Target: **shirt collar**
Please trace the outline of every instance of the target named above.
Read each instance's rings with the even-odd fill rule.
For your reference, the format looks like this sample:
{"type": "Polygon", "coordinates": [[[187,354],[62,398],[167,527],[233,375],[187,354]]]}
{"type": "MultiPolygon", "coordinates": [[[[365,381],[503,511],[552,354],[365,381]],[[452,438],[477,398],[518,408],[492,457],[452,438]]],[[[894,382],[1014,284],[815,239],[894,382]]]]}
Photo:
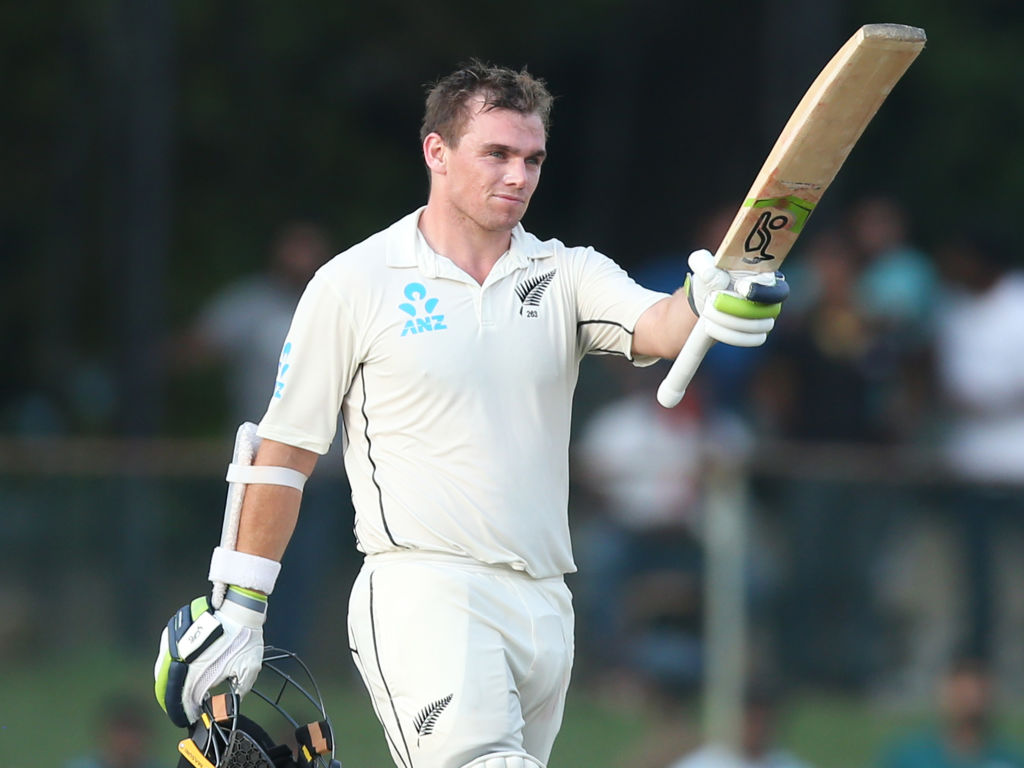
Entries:
{"type": "MultiPolygon", "coordinates": [[[[433,251],[427,243],[418,227],[419,218],[426,206],[421,207],[395,222],[389,229],[386,253],[386,263],[388,267],[403,268],[419,267],[426,277],[437,277],[442,271],[442,263],[451,264],[447,259],[433,251]]],[[[512,231],[510,249],[501,257],[507,260],[512,268],[525,268],[531,260],[544,258],[551,255],[550,251],[541,247],[541,243],[527,233],[520,222],[512,231]]]]}

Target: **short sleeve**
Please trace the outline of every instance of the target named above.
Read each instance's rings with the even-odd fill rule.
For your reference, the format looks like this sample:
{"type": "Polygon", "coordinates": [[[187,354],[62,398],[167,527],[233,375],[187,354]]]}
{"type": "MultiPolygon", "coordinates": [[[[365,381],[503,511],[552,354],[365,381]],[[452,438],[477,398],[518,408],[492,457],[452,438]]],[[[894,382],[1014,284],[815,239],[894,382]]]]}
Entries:
{"type": "Polygon", "coordinates": [[[259,436],[323,454],[327,452],[334,437],[343,396],[347,391],[361,359],[357,331],[342,298],[326,276],[321,271],[310,281],[297,306],[282,350],[274,392],[266,413],[258,428],[259,436]]]}
{"type": "Polygon", "coordinates": [[[588,248],[577,250],[574,260],[577,278],[577,320],[580,347],[583,354],[615,354],[623,356],[639,366],[654,364],[660,358],[647,356],[632,357],[633,331],[640,316],[649,308],[668,295],[639,286],[616,262],[602,254],[588,248]]]}

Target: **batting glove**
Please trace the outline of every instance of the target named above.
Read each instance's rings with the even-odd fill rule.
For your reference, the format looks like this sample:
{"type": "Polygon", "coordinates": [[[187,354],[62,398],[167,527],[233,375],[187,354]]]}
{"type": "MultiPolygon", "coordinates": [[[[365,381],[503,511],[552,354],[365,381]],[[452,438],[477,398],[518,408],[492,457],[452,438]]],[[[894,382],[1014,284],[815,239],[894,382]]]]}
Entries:
{"type": "Polygon", "coordinates": [[[707,250],[697,250],[690,255],[688,263],[692,271],[684,285],[692,310],[704,320],[706,332],[713,339],[735,346],[755,347],[764,343],[781,309],[782,303],[789,295],[789,287],[781,273],[759,273],[747,271],[727,271],[714,266],[714,256],[707,250]]]}
{"type": "Polygon", "coordinates": [[[187,727],[200,717],[202,699],[207,692],[225,680],[230,679],[234,691],[243,695],[251,689],[261,669],[263,654],[263,625],[266,617],[267,599],[263,594],[230,585],[220,609],[212,609],[206,597],[199,597],[181,608],[170,620],[161,635],[159,651],[154,668],[156,699],[177,727],[187,727]]]}

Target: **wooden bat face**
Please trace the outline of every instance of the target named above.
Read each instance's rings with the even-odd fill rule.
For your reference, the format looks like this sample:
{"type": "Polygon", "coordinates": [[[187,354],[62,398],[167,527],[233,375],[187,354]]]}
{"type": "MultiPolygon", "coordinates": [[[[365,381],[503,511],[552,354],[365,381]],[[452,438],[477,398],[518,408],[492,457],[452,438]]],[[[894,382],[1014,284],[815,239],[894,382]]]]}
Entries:
{"type": "Polygon", "coordinates": [[[760,171],[716,254],[716,265],[729,270],[773,271],[779,268],[827,188],[887,95],[923,48],[926,40],[923,29],[895,24],[876,24],[863,26],[826,65],[797,106],[760,171]]]}

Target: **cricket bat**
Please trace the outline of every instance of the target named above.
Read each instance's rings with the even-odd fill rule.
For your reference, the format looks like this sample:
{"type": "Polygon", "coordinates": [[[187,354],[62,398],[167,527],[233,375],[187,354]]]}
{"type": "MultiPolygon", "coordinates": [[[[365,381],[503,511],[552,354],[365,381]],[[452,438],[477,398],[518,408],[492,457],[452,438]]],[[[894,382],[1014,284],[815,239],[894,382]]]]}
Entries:
{"type": "MultiPolygon", "coordinates": [[[[881,104],[924,46],[927,38],[923,29],[898,24],[872,24],[861,27],[825,66],[797,106],[765,162],[714,256],[716,267],[760,273],[777,271],[803,229],[811,213],[881,104]]],[[[682,398],[685,390],[713,342],[705,330],[702,319],[698,321],[657,393],[659,404],[673,408],[682,398]]]]}

